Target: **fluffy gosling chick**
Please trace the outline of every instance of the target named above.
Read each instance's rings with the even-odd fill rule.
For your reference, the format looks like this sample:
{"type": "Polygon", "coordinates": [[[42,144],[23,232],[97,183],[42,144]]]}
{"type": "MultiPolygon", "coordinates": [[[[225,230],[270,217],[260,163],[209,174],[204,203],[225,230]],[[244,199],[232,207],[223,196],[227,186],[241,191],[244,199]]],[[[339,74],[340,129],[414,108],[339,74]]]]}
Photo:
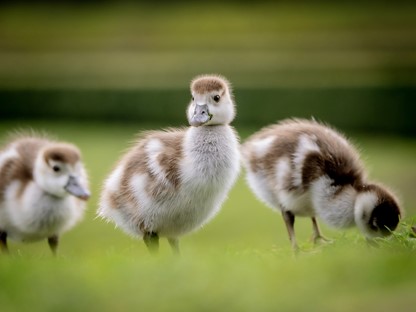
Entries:
{"type": "Polygon", "coordinates": [[[201,227],[216,215],[238,175],[240,168],[240,162],[238,138],[234,130],[229,124],[234,120],[235,108],[229,82],[224,77],[208,75],[195,78],[191,84],[192,99],[186,111],[190,127],[163,131],[145,132],[133,147],[122,158],[105,183],[102,193],[98,215],[113,222],[127,233],[137,237],[142,237],[150,252],[157,252],[159,245],[159,237],[166,237],[175,253],[179,252],[178,238],[201,227]]]}
{"type": "Polygon", "coordinates": [[[293,248],[297,249],[294,228],[295,216],[304,216],[312,218],[314,242],[323,238],[315,218],[319,217],[330,226],[337,228],[346,228],[355,225],[369,238],[389,235],[397,226],[402,214],[395,196],[384,187],[367,181],[363,165],[356,150],[343,135],[328,127],[313,121],[293,119],[284,121],[261,130],[248,138],[242,147],[243,162],[247,172],[247,181],[250,187],[257,197],[273,209],[281,211],[293,248]]]}
{"type": "Polygon", "coordinates": [[[52,252],[56,253],[59,236],[64,232],[70,229],[81,219],[85,206],[85,202],[89,197],[87,177],[78,148],[68,143],[56,142],[35,135],[21,136],[13,140],[0,151],[0,247],[7,252],[7,238],[18,241],[29,242],[47,239],[52,252]]]}

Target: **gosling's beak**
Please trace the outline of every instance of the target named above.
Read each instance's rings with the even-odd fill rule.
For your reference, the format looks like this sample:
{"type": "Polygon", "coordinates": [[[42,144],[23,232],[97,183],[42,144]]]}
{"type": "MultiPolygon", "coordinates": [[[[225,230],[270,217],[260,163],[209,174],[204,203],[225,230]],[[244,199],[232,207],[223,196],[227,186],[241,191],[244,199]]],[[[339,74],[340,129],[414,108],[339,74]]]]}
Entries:
{"type": "Polygon", "coordinates": [[[198,103],[195,107],[194,113],[190,121],[190,125],[193,126],[197,127],[202,125],[211,120],[212,116],[209,112],[208,104],[198,105],[198,103]]]}
{"type": "Polygon", "coordinates": [[[65,190],[69,193],[83,200],[88,200],[90,196],[90,192],[82,186],[77,178],[71,175],[65,187],[65,190]]]}

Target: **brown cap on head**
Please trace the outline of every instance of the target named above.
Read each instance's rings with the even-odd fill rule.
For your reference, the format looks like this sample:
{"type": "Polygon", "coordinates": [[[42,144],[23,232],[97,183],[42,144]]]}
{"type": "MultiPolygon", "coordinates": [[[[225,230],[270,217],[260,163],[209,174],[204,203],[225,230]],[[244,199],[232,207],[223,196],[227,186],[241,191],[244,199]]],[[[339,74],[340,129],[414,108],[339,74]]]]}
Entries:
{"type": "Polygon", "coordinates": [[[201,94],[208,92],[224,90],[228,88],[229,90],[230,88],[230,84],[226,78],[216,75],[201,75],[203,76],[199,76],[192,80],[191,85],[191,92],[193,91],[198,93],[201,94]]]}
{"type": "Polygon", "coordinates": [[[74,146],[69,144],[58,144],[49,147],[45,149],[44,154],[44,158],[46,162],[51,161],[49,160],[56,161],[67,163],[73,165],[79,161],[80,161],[81,157],[79,150],[74,146]]]}

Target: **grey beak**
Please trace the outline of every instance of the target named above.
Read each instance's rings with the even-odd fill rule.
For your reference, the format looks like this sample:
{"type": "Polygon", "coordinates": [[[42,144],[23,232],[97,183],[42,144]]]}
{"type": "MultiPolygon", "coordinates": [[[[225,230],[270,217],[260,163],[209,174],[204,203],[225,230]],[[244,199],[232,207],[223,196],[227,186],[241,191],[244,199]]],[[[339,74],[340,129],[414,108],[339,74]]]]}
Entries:
{"type": "Polygon", "coordinates": [[[65,189],[67,192],[83,200],[88,200],[90,196],[90,192],[82,186],[81,185],[79,181],[76,177],[70,176],[70,177],[67,184],[66,183],[65,189]]]}
{"type": "Polygon", "coordinates": [[[209,109],[207,104],[203,104],[205,105],[196,105],[194,113],[190,121],[190,125],[193,126],[197,127],[202,125],[211,120],[212,116],[209,112],[209,109]]]}

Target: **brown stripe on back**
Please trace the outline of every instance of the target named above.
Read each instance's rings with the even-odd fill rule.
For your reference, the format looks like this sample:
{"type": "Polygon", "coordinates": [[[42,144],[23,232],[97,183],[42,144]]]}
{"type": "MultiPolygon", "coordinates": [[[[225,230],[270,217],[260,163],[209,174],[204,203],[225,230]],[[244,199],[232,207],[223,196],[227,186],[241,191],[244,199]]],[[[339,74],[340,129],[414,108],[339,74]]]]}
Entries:
{"type": "Polygon", "coordinates": [[[324,127],[316,123],[316,126],[311,128],[311,129],[316,137],[316,142],[321,151],[322,163],[323,166],[322,171],[333,180],[333,185],[354,185],[363,183],[364,175],[364,168],[358,153],[352,144],[338,132],[333,132],[334,130],[327,128],[322,128],[324,127]]]}
{"type": "Polygon", "coordinates": [[[142,140],[138,145],[133,148],[126,156],[125,161],[125,169],[120,182],[120,192],[114,196],[118,203],[119,208],[123,202],[129,202],[135,205],[136,203],[133,192],[130,187],[130,182],[132,177],[136,174],[146,174],[147,162],[146,155],[144,147],[144,143],[142,140]]]}
{"type": "Polygon", "coordinates": [[[162,144],[162,150],[157,159],[160,167],[165,171],[165,178],[170,184],[163,183],[149,172],[149,179],[146,190],[154,199],[165,201],[169,196],[173,196],[180,185],[180,179],[179,164],[181,160],[183,152],[182,144],[185,131],[176,131],[172,128],[171,130],[154,132],[149,133],[146,139],[146,143],[150,140],[154,139],[159,140],[162,144]]]}
{"type": "Polygon", "coordinates": [[[146,190],[147,194],[156,200],[165,200],[166,197],[174,195],[175,191],[180,186],[180,180],[179,163],[183,155],[182,143],[184,135],[184,131],[155,131],[153,132],[147,132],[143,133],[136,146],[131,149],[126,156],[123,161],[125,165],[125,170],[121,180],[120,193],[113,196],[112,201],[119,203],[115,206],[120,208],[120,203],[128,201],[137,206],[138,205],[134,197],[130,186],[130,182],[133,176],[137,174],[145,174],[147,179],[146,186],[146,190]],[[170,185],[161,182],[151,171],[149,167],[149,159],[145,148],[147,143],[153,139],[157,139],[163,144],[162,153],[160,153],[157,159],[166,174],[165,179],[170,182],[170,185]]]}
{"type": "Polygon", "coordinates": [[[282,131],[286,128],[286,132],[291,132],[296,138],[295,148],[297,147],[299,138],[303,135],[307,135],[312,140],[316,143],[319,148],[320,152],[312,152],[306,156],[302,170],[303,183],[303,187],[307,188],[312,181],[325,174],[332,180],[334,185],[353,185],[362,183],[364,174],[364,169],[358,153],[351,143],[341,134],[337,131],[327,126],[318,123],[314,121],[304,120],[290,120],[281,123],[282,131]]]}
{"type": "Polygon", "coordinates": [[[325,161],[321,154],[317,152],[311,152],[305,157],[304,164],[302,168],[302,183],[304,188],[305,188],[309,187],[311,183],[323,175],[325,171],[325,161]]]}
{"type": "Polygon", "coordinates": [[[47,163],[51,160],[65,163],[73,165],[77,163],[80,159],[81,158],[79,150],[74,146],[69,144],[58,144],[47,148],[44,152],[44,158],[47,163]]]}
{"type": "Polygon", "coordinates": [[[5,192],[6,188],[14,181],[18,180],[21,184],[21,186],[18,193],[21,194],[27,185],[33,178],[32,172],[28,170],[28,168],[22,163],[21,159],[15,158],[9,158],[3,165],[0,169],[0,200],[4,200],[5,192]]]}
{"type": "Polygon", "coordinates": [[[0,169],[0,199],[3,200],[5,190],[9,184],[16,180],[20,182],[21,186],[19,190],[19,194],[22,194],[26,186],[33,178],[33,173],[34,163],[39,150],[49,142],[45,139],[41,138],[23,138],[9,144],[9,148],[15,148],[17,152],[18,157],[8,159],[0,169]]]}
{"type": "Polygon", "coordinates": [[[119,209],[123,210],[127,205],[131,205],[138,208],[138,204],[134,196],[133,190],[131,188],[129,183],[134,174],[139,173],[145,173],[145,166],[146,166],[144,157],[139,156],[144,156],[144,152],[140,153],[143,149],[141,145],[140,145],[138,150],[139,154],[136,153],[136,148],[132,150],[123,158],[119,164],[119,166],[125,163],[125,168],[120,180],[119,189],[115,192],[108,192],[107,197],[110,203],[110,207],[114,209],[119,209]]]}
{"type": "Polygon", "coordinates": [[[163,168],[166,173],[166,179],[176,188],[179,186],[180,182],[179,163],[183,156],[183,147],[182,145],[184,136],[182,132],[166,132],[155,138],[160,140],[164,147],[163,153],[158,156],[159,165],[163,168]]]}
{"type": "Polygon", "coordinates": [[[268,127],[261,130],[248,139],[246,144],[255,141],[261,140],[273,136],[275,139],[268,152],[260,157],[256,157],[254,151],[251,151],[250,160],[250,166],[253,171],[256,172],[260,170],[264,170],[271,173],[274,172],[274,168],[277,160],[283,157],[287,157],[290,158],[296,150],[297,142],[297,134],[290,132],[282,132],[278,124],[268,127]]]}
{"type": "MultiPolygon", "coordinates": [[[[283,157],[290,158],[293,170],[294,166],[293,160],[295,152],[298,147],[300,136],[306,135],[317,144],[321,152],[310,152],[306,156],[302,170],[302,183],[304,188],[308,187],[312,181],[325,174],[334,181],[334,185],[361,184],[364,176],[364,170],[357,151],[341,134],[330,128],[313,121],[294,119],[289,119],[263,129],[248,139],[248,142],[274,136],[275,139],[268,153],[261,157],[255,157],[253,151],[250,156],[250,165],[253,171],[263,170],[272,177],[274,173],[277,160],[283,157]]],[[[293,186],[291,181],[288,181],[288,187],[290,190],[293,186]]]]}

